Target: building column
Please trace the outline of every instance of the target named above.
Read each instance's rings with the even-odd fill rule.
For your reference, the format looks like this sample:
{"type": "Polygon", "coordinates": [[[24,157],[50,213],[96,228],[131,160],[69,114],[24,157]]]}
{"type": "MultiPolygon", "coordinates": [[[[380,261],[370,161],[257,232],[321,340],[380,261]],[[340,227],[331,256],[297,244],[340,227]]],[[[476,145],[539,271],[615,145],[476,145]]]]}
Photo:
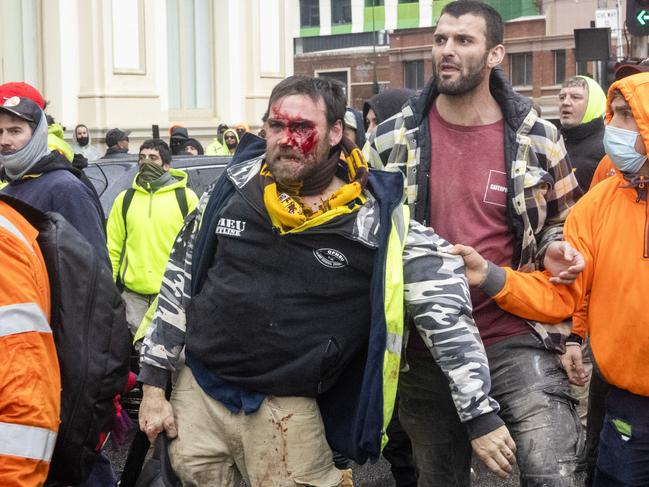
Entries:
{"type": "MultiPolygon", "coordinates": [[[[164,3],[141,0],[85,0],[78,2],[79,12],[77,26],[79,43],[79,62],[78,119],[89,126],[104,130],[117,126],[127,130],[136,130],[135,137],[149,137],[151,123],[165,123],[167,118],[161,109],[159,79],[162,74],[156,71],[156,54],[159,50],[166,51],[166,27],[153,21],[159,8],[164,8],[164,3]]],[[[75,25],[67,25],[66,29],[75,30],[75,25]]]]}

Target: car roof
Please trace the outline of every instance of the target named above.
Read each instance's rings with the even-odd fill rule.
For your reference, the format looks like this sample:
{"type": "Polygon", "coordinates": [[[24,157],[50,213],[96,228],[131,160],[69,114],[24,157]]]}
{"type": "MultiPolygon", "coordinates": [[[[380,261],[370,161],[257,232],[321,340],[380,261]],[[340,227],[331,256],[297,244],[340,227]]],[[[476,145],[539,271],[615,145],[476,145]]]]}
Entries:
{"type": "MultiPolygon", "coordinates": [[[[97,190],[105,215],[109,214],[115,199],[120,192],[131,187],[134,179],[138,171],[137,154],[132,154],[133,158],[127,157],[112,159],[103,159],[90,163],[84,171],[97,190]]],[[[199,198],[206,188],[220,176],[232,158],[228,156],[184,156],[173,156],[172,163],[173,168],[183,170],[188,173],[188,186],[196,192],[199,198]]]]}

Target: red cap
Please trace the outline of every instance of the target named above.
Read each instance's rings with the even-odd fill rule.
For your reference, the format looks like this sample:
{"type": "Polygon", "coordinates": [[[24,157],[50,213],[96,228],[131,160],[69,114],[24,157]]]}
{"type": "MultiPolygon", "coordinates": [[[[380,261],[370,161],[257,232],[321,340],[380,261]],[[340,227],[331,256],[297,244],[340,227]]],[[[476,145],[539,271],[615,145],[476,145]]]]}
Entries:
{"type": "Polygon", "coordinates": [[[649,60],[644,60],[636,64],[628,63],[617,63],[615,70],[615,79],[616,81],[635,74],[649,71],[649,60]]]}
{"type": "Polygon", "coordinates": [[[31,100],[39,106],[43,110],[45,109],[46,101],[38,90],[32,86],[24,82],[11,82],[0,85],[0,106],[8,99],[14,97],[27,98],[31,100]]]}

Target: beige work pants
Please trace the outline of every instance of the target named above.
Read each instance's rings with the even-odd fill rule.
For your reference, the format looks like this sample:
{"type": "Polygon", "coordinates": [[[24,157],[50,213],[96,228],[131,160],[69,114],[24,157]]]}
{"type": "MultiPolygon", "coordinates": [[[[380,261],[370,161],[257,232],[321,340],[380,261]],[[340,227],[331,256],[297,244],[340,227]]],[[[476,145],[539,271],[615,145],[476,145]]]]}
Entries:
{"type": "Polygon", "coordinates": [[[171,398],[178,430],[178,437],[170,443],[169,451],[172,466],[184,486],[200,486],[239,487],[242,478],[251,487],[288,487],[301,486],[334,487],[339,486],[342,480],[340,471],[335,468],[331,451],[326,441],[322,420],[315,398],[268,396],[256,412],[246,415],[242,412],[234,415],[220,403],[207,395],[197,383],[189,367],[185,366],[180,370],[171,398]]]}

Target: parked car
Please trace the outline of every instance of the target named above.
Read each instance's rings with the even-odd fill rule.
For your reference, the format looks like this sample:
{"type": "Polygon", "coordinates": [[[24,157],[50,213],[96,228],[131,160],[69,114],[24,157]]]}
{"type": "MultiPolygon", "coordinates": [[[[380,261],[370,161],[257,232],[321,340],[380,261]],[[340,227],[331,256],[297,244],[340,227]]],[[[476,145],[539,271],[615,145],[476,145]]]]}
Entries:
{"type": "MultiPolygon", "coordinates": [[[[137,159],[137,154],[133,154],[133,159],[103,159],[89,165],[84,171],[98,192],[105,215],[109,214],[115,199],[120,192],[131,187],[134,178],[138,170],[137,159]]],[[[183,170],[188,173],[189,187],[200,197],[209,186],[213,182],[221,175],[231,158],[226,156],[174,156],[171,164],[174,168],[183,170]]]]}

